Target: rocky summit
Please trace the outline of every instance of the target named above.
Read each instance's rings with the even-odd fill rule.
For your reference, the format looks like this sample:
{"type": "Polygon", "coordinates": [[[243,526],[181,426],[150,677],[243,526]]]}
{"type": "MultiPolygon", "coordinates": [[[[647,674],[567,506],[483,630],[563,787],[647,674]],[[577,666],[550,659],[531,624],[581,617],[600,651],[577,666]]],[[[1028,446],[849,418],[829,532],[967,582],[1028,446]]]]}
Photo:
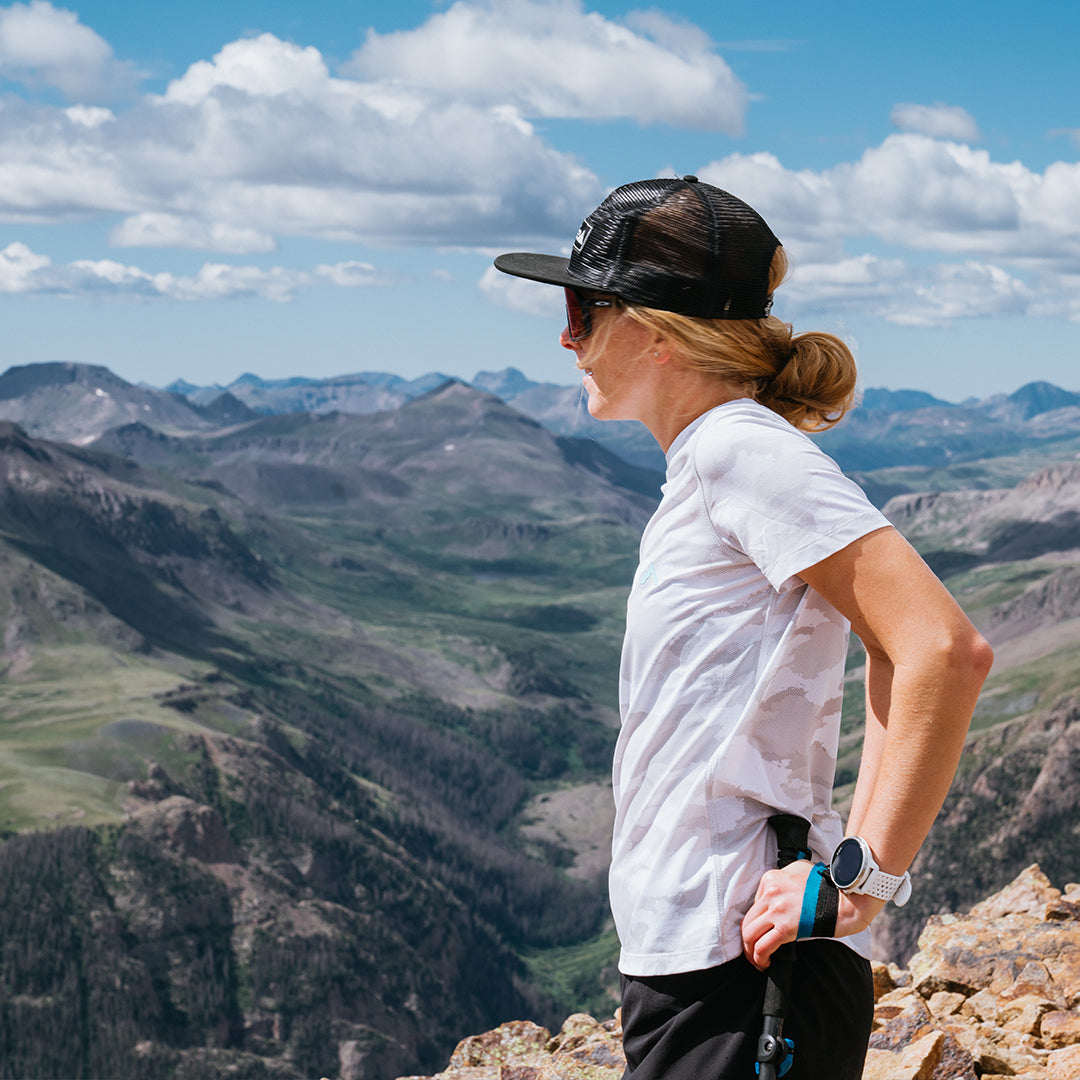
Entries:
{"type": "MultiPolygon", "coordinates": [[[[1057,890],[1035,864],[1005,888],[965,913],[930,917],[906,970],[892,964],[874,964],[875,1020],[863,1080],[993,1080],[1010,1076],[1019,1080],[1080,1080],[1080,883],[1057,890]]],[[[556,1035],[530,1022],[510,1022],[490,1032],[465,1039],[458,1045],[446,1069],[435,1077],[400,1080],[619,1080],[624,1069],[618,1014],[604,1023],[582,1014],[571,1016],[556,1035]]],[[[343,1062],[342,1079],[348,1076],[347,1062],[343,1062]]]]}

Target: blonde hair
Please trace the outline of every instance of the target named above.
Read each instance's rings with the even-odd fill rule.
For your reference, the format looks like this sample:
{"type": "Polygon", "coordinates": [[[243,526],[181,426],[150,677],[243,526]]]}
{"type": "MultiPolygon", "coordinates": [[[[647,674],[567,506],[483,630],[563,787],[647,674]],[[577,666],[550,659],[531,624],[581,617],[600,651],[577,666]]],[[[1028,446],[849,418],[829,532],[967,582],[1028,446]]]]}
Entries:
{"type": "MultiPolygon", "coordinates": [[[[841,339],[829,333],[812,331],[794,334],[792,326],[771,315],[762,319],[728,320],[694,317],[622,303],[626,315],[672,342],[679,359],[693,369],[712,374],[781,415],[800,431],[822,431],[836,424],[855,403],[857,372],[853,354],[841,339]]],[[[777,248],[770,267],[769,292],[773,292],[787,276],[789,263],[783,247],[777,248]]]]}

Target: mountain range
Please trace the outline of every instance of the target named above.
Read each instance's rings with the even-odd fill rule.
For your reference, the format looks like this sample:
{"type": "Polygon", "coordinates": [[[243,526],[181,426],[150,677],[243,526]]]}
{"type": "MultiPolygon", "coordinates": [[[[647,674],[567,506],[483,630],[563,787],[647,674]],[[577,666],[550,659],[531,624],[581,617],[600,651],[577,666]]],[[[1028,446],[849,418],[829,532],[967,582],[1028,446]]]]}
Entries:
{"type": "MultiPolygon", "coordinates": [[[[862,393],[860,405],[837,427],[817,437],[822,445],[848,473],[859,474],[872,498],[881,503],[898,492],[922,490],[944,480],[952,484],[994,486],[1005,480],[1017,481],[1031,471],[1031,461],[1014,463],[1009,459],[1030,451],[1053,458],[1074,453],[1080,421],[1080,394],[1042,382],[1032,382],[1009,394],[951,404],[922,391],[869,388],[862,393]],[[998,468],[986,474],[945,473],[960,464],[980,462],[998,458],[998,468]],[[904,470],[885,476],[863,476],[889,468],[904,470]]],[[[167,389],[205,406],[227,393],[259,412],[273,414],[301,411],[362,413],[400,407],[404,402],[429,391],[447,377],[434,374],[410,381],[387,373],[365,373],[329,379],[264,380],[245,374],[225,388],[173,383],[167,389]]],[[[561,435],[592,438],[626,460],[662,473],[664,460],[650,435],[635,422],[598,422],[588,415],[581,387],[533,382],[514,368],[476,374],[470,385],[492,394],[561,435]]]]}
{"type": "MultiPolygon", "coordinates": [[[[388,375],[268,382],[247,376],[226,388],[134,387],[99,367],[62,364],[15,367],[0,376],[0,666],[0,933],[12,946],[0,954],[0,1053],[17,1075],[385,1077],[436,1067],[459,1037],[525,1015],[549,1026],[579,1008],[610,1012],[615,950],[603,887],[621,616],[641,528],[658,499],[664,461],[631,451],[643,429],[595,424],[581,409],[579,389],[536,385],[514,371],[480,374],[471,385],[436,375],[411,382],[388,375]]],[[[1034,383],[1009,397],[951,406],[914,391],[865,391],[861,408],[822,438],[931,562],[995,646],[998,660],[980,703],[961,774],[916,871],[928,886],[882,928],[878,947],[903,960],[924,917],[981,898],[1036,859],[1060,880],[1080,880],[1074,825],[1080,817],[1080,465],[1080,395],[1034,383]]],[[[853,647],[837,797],[843,807],[859,761],[862,657],[853,647]]]]}
{"type": "MultiPolygon", "coordinates": [[[[883,505],[892,495],[912,491],[1012,486],[1046,460],[1067,460],[1077,452],[1080,423],[1080,394],[1035,381],[1010,394],[952,404],[921,391],[866,388],[859,406],[839,426],[818,436],[821,445],[883,505]]],[[[13,420],[34,436],[87,443],[119,425],[139,422],[166,434],[211,431],[266,416],[341,412],[356,415],[390,412],[452,380],[436,372],[410,381],[389,373],[360,373],[323,379],[302,378],[266,380],[247,373],[227,386],[198,386],[179,380],[163,391],[124,382],[103,367],[67,363],[15,366],[0,376],[0,418],[13,420]]],[[[595,441],[629,463],[662,474],[664,458],[645,429],[635,422],[598,422],[588,415],[581,387],[533,382],[514,368],[478,373],[469,385],[493,395],[556,434],[595,441]]]]}

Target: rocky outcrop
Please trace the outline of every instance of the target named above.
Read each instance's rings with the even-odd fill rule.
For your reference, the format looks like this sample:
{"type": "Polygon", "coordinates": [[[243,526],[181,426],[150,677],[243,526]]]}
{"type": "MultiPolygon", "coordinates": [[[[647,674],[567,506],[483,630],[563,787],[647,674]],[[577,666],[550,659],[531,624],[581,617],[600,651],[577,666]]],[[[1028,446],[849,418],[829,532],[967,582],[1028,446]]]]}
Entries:
{"type": "MultiPolygon", "coordinates": [[[[240,861],[240,854],[218,812],[210,806],[202,805],[185,796],[177,794],[167,796],[155,804],[132,815],[131,823],[142,830],[151,840],[172,851],[206,864],[232,864],[240,861]]],[[[141,782],[144,790],[154,783],[163,783],[154,777],[164,772],[158,767],[151,775],[151,780],[141,782]]]]}
{"type": "Polygon", "coordinates": [[[1075,551],[1080,545],[1080,464],[1068,462],[1038,470],[1012,488],[989,490],[971,489],[897,495],[884,506],[884,513],[922,553],[964,552],[974,560],[1001,562],[1031,559],[1049,552],[1075,551]]]}
{"type": "Polygon", "coordinates": [[[432,1078],[411,1077],[400,1080],[619,1080],[625,1067],[618,1016],[601,1024],[586,1013],[569,1016],[555,1037],[545,1028],[527,1021],[509,1022],[490,1032],[462,1040],[455,1050],[445,1071],[432,1078]]]}
{"type": "Polygon", "coordinates": [[[991,630],[1007,624],[1011,630],[1010,636],[1014,636],[1033,625],[1044,625],[1048,622],[1056,623],[1075,618],[1080,610],[1080,567],[1073,565],[1052,572],[1029,585],[1023,592],[1009,601],[995,606],[990,610],[988,619],[991,630]]]}
{"type": "MultiPolygon", "coordinates": [[[[1025,1080],[1080,1080],[1080,884],[1066,885],[1064,892],[1054,887],[1037,866],[1031,866],[1007,887],[962,915],[933,916],[926,924],[908,968],[875,964],[875,1024],[867,1055],[863,1080],[990,1080],[1013,1076],[1025,1080]]],[[[618,1016],[602,1023],[581,1014],[570,1017],[557,1035],[528,1022],[515,1022],[460,1042],[445,1071],[428,1080],[620,1080],[624,1065],[618,1016]]]]}
{"type": "Polygon", "coordinates": [[[879,967],[875,1026],[864,1075],[867,1080],[945,1080],[1016,1075],[1029,1080],[1077,1080],[1080,1076],[1080,885],[1068,885],[1064,893],[1053,887],[1037,866],[1031,866],[1001,892],[973,907],[967,915],[934,916],[927,922],[907,971],[879,967]]]}
{"type": "MultiPolygon", "coordinates": [[[[1080,818],[1080,694],[1073,692],[1056,700],[1052,706],[978,732],[967,741],[958,774],[944,806],[913,867],[911,876],[922,884],[904,908],[888,907],[875,923],[874,957],[906,966],[918,947],[918,937],[931,916],[966,910],[985,897],[999,890],[1034,861],[1053,882],[1080,881],[1079,843],[1074,829],[1080,818]]],[[[1017,709],[1024,708],[1019,680],[1004,693],[986,698],[986,708],[991,711],[1006,709],[1009,697],[1017,709]]],[[[1061,623],[1053,632],[1063,634],[1061,623]]]]}

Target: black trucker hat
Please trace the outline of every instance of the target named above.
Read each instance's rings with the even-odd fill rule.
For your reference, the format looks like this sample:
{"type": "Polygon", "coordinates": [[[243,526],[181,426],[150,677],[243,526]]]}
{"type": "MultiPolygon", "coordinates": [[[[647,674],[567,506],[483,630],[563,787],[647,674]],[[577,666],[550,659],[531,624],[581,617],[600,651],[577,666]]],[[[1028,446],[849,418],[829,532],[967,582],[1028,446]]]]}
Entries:
{"type": "Polygon", "coordinates": [[[506,253],[495,258],[495,266],[505,273],[553,285],[612,293],[633,304],[694,316],[725,319],[754,319],[766,317],[773,301],[769,290],[769,267],[779,242],[761,216],[742,200],[691,175],[680,179],[656,179],[634,182],[615,189],[584,221],[576,237],[570,257],[524,253],[506,253]]]}

